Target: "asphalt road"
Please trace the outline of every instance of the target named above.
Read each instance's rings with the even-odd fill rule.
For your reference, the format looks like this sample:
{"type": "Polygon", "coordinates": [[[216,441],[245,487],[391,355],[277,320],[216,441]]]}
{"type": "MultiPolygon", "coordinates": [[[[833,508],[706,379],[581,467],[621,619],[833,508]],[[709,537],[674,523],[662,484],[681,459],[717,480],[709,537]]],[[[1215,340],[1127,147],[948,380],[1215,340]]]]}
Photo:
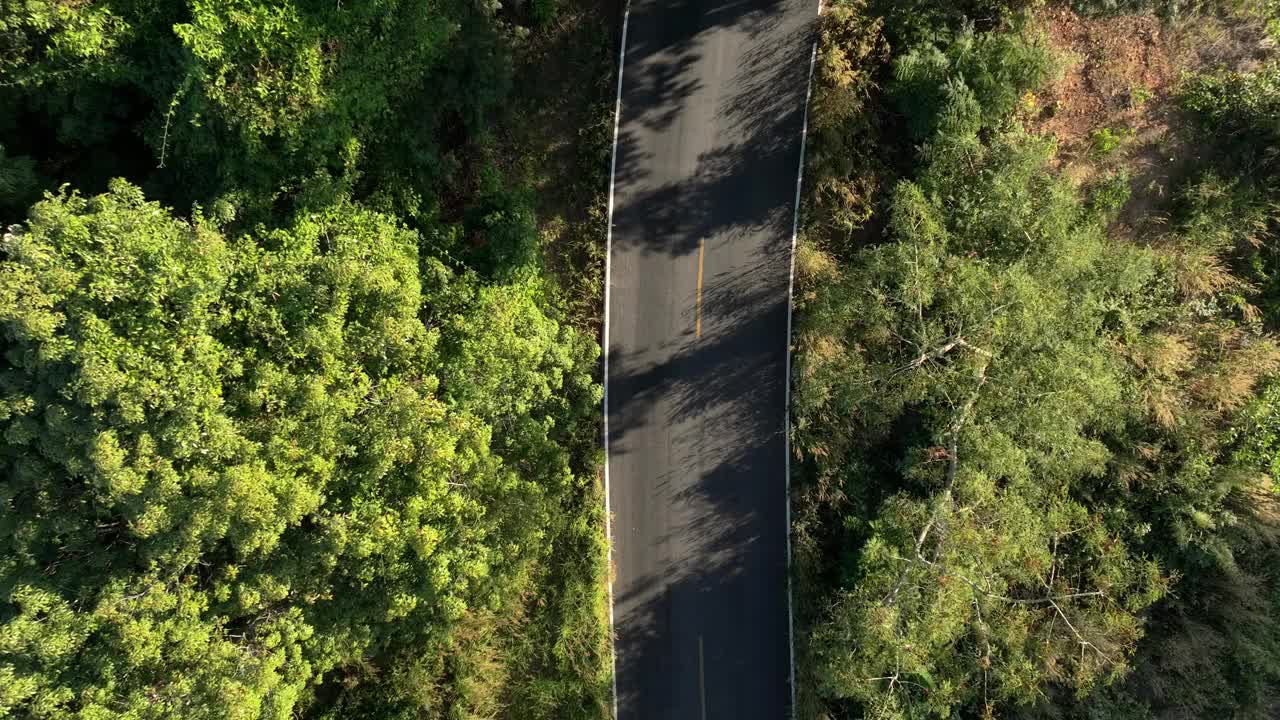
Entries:
{"type": "Polygon", "coordinates": [[[630,7],[615,165],[608,318],[607,423],[609,489],[612,524],[617,705],[619,720],[691,719],[778,720],[790,714],[790,675],[784,398],[793,213],[801,145],[801,126],[818,0],[633,0],[630,7]]]}

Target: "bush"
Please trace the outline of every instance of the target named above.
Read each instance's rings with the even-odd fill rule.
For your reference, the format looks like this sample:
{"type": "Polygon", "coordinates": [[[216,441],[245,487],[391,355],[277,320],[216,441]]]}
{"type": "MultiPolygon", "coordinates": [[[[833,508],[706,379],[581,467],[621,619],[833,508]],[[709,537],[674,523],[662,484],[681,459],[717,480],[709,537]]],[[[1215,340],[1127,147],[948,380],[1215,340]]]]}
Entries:
{"type": "Polygon", "coordinates": [[[1100,157],[1106,157],[1115,153],[1132,137],[1133,132],[1127,128],[1121,128],[1114,130],[1108,127],[1104,127],[1091,133],[1090,137],[1093,155],[1100,157]]]}
{"type": "Polygon", "coordinates": [[[1102,222],[1107,223],[1115,219],[1131,196],[1131,179],[1128,171],[1119,171],[1107,175],[1094,184],[1090,190],[1089,203],[1091,207],[1098,215],[1102,222]]]}
{"type": "Polygon", "coordinates": [[[1274,65],[1255,72],[1230,72],[1193,76],[1180,92],[1180,104],[1190,113],[1208,138],[1237,161],[1249,165],[1261,165],[1274,167],[1280,154],[1280,65],[1274,65]]]}
{"type": "Polygon", "coordinates": [[[963,30],[955,40],[942,47],[932,43],[915,46],[895,59],[890,93],[896,105],[905,117],[914,140],[930,139],[945,123],[970,122],[976,128],[995,128],[1006,122],[1027,91],[1039,87],[1050,80],[1056,71],[1057,62],[1042,34],[1025,26],[1015,32],[975,33],[970,27],[963,30]],[[950,114],[967,103],[976,110],[957,115],[950,114]]]}

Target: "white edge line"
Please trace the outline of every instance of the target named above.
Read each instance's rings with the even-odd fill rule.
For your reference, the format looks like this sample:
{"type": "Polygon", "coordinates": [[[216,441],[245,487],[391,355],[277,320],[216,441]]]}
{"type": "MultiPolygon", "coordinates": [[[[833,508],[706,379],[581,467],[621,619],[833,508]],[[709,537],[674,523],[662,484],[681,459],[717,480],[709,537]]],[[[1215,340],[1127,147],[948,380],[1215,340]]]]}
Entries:
{"type": "MultiPolygon", "coordinates": [[[[790,434],[790,401],[791,349],[795,259],[807,137],[808,116],[818,40],[816,35],[812,46],[802,123],[801,142],[795,194],[788,288],[785,374],[784,379],[784,455],[785,467],[786,543],[788,627],[788,639],[790,658],[790,716],[795,719],[797,712],[796,699],[795,649],[792,577],[790,434]]],[[[820,22],[823,0],[818,0],[818,17],[820,22]]],[[[815,33],[821,30],[815,26],[815,33]]]]}
{"type": "Polygon", "coordinates": [[[604,479],[606,540],[608,548],[607,564],[609,614],[609,632],[612,669],[613,717],[618,719],[617,666],[617,655],[615,643],[614,617],[612,516],[610,500],[609,457],[609,406],[608,402],[609,376],[609,333],[611,266],[611,247],[614,207],[614,192],[622,99],[622,94],[629,16],[630,0],[626,0],[620,43],[615,111],[614,134],[610,172],[607,218],[602,345],[603,365],[602,378],[603,392],[602,409],[603,413],[602,432],[604,451],[604,479]]]}
{"type": "MultiPolygon", "coordinates": [[[[608,549],[608,581],[610,639],[613,669],[613,717],[617,719],[617,659],[614,636],[613,554],[609,467],[608,383],[611,264],[611,249],[617,152],[630,4],[626,1],[620,43],[617,87],[615,105],[614,139],[612,151],[607,217],[602,350],[603,362],[603,411],[602,436],[605,454],[604,461],[605,524],[608,549]]],[[[789,268],[785,374],[784,379],[784,448],[785,480],[788,628],[790,672],[791,716],[795,716],[796,700],[794,634],[791,569],[790,446],[789,430],[791,347],[795,254],[807,137],[808,114],[817,47],[816,38],[812,46],[802,123],[801,144],[793,216],[793,227],[789,268]]],[[[817,13],[820,18],[823,3],[819,0],[817,13]]]]}

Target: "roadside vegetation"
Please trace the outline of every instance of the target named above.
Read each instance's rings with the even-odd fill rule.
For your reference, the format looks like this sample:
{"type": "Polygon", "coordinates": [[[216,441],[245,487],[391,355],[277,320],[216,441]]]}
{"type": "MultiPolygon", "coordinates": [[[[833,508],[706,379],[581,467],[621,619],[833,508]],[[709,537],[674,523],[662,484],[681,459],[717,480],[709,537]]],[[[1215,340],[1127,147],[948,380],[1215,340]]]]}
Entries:
{"type": "Polygon", "coordinates": [[[448,718],[606,718],[611,690],[599,446],[598,321],[612,82],[609,9],[574,0],[515,2],[272,2],[0,0],[0,486],[0,718],[448,718]]]}
{"type": "Polygon", "coordinates": [[[1081,720],[1272,718],[1280,716],[1280,349],[1280,52],[1280,7],[1274,3],[834,1],[824,11],[811,120],[813,142],[797,276],[793,427],[800,718],[1054,718],[1081,720]]]}

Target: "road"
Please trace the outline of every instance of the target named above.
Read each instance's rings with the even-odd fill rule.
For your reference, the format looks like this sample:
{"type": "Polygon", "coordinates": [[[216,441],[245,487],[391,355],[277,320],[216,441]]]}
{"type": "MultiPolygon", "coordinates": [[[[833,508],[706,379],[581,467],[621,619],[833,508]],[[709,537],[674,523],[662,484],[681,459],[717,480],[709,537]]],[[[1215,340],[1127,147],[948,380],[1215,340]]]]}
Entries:
{"type": "Polygon", "coordinates": [[[614,171],[607,310],[606,441],[614,573],[613,592],[618,720],[778,720],[789,716],[791,691],[785,444],[785,388],[791,252],[802,123],[817,7],[817,0],[632,0],[628,15],[614,171]]]}

